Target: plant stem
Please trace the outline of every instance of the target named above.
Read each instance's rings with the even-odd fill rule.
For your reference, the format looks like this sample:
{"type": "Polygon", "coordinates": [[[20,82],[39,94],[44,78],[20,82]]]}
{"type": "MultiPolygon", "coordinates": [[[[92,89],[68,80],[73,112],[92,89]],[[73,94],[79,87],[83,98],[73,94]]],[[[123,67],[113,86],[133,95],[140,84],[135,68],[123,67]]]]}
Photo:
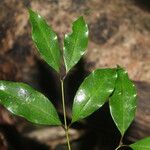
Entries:
{"type": "Polygon", "coordinates": [[[126,147],[130,147],[127,145],[122,144],[124,145],[120,145],[114,150],[119,150],[119,148],[126,147]]]}
{"type": "Polygon", "coordinates": [[[122,147],[122,143],[123,145],[122,140],[123,140],[123,136],[121,136],[118,147],[114,150],[117,150],[122,147]]]}
{"type": "Polygon", "coordinates": [[[70,140],[69,135],[69,128],[67,128],[66,133],[66,137],[68,146],[68,150],[71,150],[70,140]]]}
{"type": "Polygon", "coordinates": [[[114,150],[118,150],[122,147],[128,147],[128,145],[124,145],[123,143],[123,139],[124,135],[122,137],[121,135],[120,141],[118,147],[114,150]]]}
{"type": "Polygon", "coordinates": [[[117,149],[121,148],[120,144],[115,150],[119,150],[117,149]]]}
{"type": "Polygon", "coordinates": [[[61,83],[61,87],[62,101],[63,109],[64,121],[65,131],[66,137],[68,148],[68,150],[71,150],[70,142],[69,135],[69,129],[67,125],[66,112],[65,102],[64,93],[64,79],[60,79],[61,83]]]}

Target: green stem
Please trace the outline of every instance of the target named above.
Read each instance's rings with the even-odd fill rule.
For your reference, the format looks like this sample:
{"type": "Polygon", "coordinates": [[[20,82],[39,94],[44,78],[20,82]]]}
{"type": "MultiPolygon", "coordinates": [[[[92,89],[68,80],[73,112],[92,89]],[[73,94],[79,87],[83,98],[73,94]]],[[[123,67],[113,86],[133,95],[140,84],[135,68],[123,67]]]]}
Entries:
{"type": "Polygon", "coordinates": [[[123,137],[125,136],[121,136],[120,141],[118,147],[114,150],[118,150],[123,147],[130,147],[128,145],[124,145],[122,141],[123,141],[123,137]]]}
{"type": "Polygon", "coordinates": [[[119,150],[119,148],[121,148],[120,144],[115,150],[119,150]]]}
{"type": "Polygon", "coordinates": [[[64,79],[60,79],[61,83],[61,87],[62,99],[63,110],[64,120],[65,131],[66,137],[68,148],[68,150],[71,150],[70,140],[69,135],[69,129],[67,125],[66,112],[65,102],[64,93],[64,79]]]}
{"type": "Polygon", "coordinates": [[[114,150],[117,150],[122,147],[122,143],[123,145],[122,140],[123,140],[123,136],[121,136],[118,147],[114,150]]]}
{"type": "Polygon", "coordinates": [[[68,148],[68,150],[71,150],[70,140],[69,135],[69,127],[66,131],[66,136],[68,148]]]}
{"type": "Polygon", "coordinates": [[[124,145],[120,145],[114,150],[118,150],[123,147],[128,147],[130,146],[126,145],[122,144],[124,145]]]}

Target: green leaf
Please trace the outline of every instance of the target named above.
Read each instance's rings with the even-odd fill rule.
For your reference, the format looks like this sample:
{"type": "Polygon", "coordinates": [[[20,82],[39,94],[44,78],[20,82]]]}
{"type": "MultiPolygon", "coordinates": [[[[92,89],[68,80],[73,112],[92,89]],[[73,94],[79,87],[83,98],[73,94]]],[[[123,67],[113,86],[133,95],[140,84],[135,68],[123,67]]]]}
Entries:
{"type": "Polygon", "coordinates": [[[61,56],[60,55],[60,51],[57,36],[50,26],[48,26],[48,25],[44,19],[38,14],[31,10],[29,10],[29,12],[30,18],[29,18],[32,28],[32,38],[42,58],[53,68],[58,72],[59,72],[60,64],[60,60],[61,56]]]}
{"type": "Polygon", "coordinates": [[[86,23],[83,18],[84,17],[82,17],[78,18],[74,23],[73,21],[73,26],[72,28],[73,32],[71,34],[65,35],[64,44],[64,60],[67,73],[76,63],[77,65],[77,63],[85,52],[86,49],[88,44],[88,27],[86,23]]]}
{"type": "Polygon", "coordinates": [[[117,78],[116,69],[98,69],[90,74],[83,82],[79,88],[74,99],[73,108],[72,119],[72,123],[79,120],[84,118],[88,116],[101,107],[106,101],[114,89],[116,78],[117,78]]]}
{"type": "Polygon", "coordinates": [[[130,79],[129,78],[127,73],[124,69],[120,68],[118,68],[117,71],[118,77],[116,82],[115,91],[114,91],[112,96],[111,96],[109,104],[110,104],[110,109],[111,115],[117,127],[121,133],[123,136],[125,132],[130,125],[133,120],[135,116],[136,106],[136,95],[137,97],[136,89],[134,85],[130,79]]]}
{"type": "Polygon", "coordinates": [[[21,116],[32,122],[32,123],[50,125],[60,125],[61,123],[60,121],[57,113],[56,110],[51,102],[43,95],[39,92],[35,90],[29,86],[23,83],[12,82],[6,81],[0,81],[0,104],[4,105],[9,111],[16,115],[21,116]]]}
{"type": "Polygon", "coordinates": [[[136,143],[131,144],[130,147],[134,150],[150,150],[150,137],[148,137],[146,138],[141,140],[136,142],[136,143]]]}

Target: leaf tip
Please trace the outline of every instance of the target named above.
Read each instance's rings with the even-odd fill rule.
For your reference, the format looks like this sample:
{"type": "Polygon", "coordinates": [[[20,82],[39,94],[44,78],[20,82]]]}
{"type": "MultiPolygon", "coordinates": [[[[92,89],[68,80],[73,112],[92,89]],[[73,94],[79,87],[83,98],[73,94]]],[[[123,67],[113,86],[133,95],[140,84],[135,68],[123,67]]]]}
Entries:
{"type": "Polygon", "coordinates": [[[81,16],[77,19],[80,20],[84,21],[84,17],[82,16],[81,16]]]}
{"type": "Polygon", "coordinates": [[[73,23],[74,24],[79,24],[77,23],[84,24],[85,24],[86,28],[87,26],[86,21],[85,21],[83,16],[81,16],[77,18],[73,23]]]}

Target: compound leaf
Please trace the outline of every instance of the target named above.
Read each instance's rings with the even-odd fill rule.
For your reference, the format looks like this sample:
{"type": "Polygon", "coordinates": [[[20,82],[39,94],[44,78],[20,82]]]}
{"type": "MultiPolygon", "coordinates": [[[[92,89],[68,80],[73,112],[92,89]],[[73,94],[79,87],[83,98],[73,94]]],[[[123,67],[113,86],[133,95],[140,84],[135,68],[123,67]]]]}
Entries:
{"type": "Polygon", "coordinates": [[[88,116],[101,107],[106,101],[112,92],[113,92],[115,85],[116,77],[117,79],[116,69],[98,69],[90,74],[83,82],[79,88],[74,99],[73,108],[72,119],[72,123],[79,120],[84,118],[88,116]]]}
{"type": "Polygon", "coordinates": [[[0,104],[4,105],[9,111],[16,115],[21,116],[33,123],[39,124],[52,125],[60,125],[61,123],[60,121],[57,113],[56,110],[53,105],[44,95],[39,92],[35,90],[29,86],[23,83],[12,82],[8,81],[0,81],[0,104]]]}
{"type": "Polygon", "coordinates": [[[60,51],[57,36],[50,26],[48,26],[48,25],[44,19],[38,14],[30,9],[29,12],[30,17],[30,21],[32,28],[32,38],[42,58],[53,68],[58,72],[59,72],[60,64],[60,60],[61,56],[60,55],[60,51]]]}
{"type": "Polygon", "coordinates": [[[109,101],[111,115],[117,127],[121,133],[123,136],[125,132],[130,125],[133,120],[135,116],[136,106],[136,95],[137,97],[136,89],[134,85],[130,79],[129,78],[127,72],[123,69],[119,67],[117,70],[118,77],[116,81],[116,84],[115,89],[112,96],[110,98],[110,103],[109,101]]]}
{"type": "Polygon", "coordinates": [[[64,43],[64,60],[67,73],[76,63],[77,65],[77,63],[85,52],[86,48],[87,48],[88,40],[88,28],[86,23],[83,18],[84,17],[79,17],[74,23],[73,21],[73,25],[72,29],[73,31],[72,33],[65,36],[64,43]]]}
{"type": "Polygon", "coordinates": [[[135,143],[131,144],[130,147],[134,150],[150,150],[150,137],[147,137],[147,138],[140,140],[135,143]]]}

